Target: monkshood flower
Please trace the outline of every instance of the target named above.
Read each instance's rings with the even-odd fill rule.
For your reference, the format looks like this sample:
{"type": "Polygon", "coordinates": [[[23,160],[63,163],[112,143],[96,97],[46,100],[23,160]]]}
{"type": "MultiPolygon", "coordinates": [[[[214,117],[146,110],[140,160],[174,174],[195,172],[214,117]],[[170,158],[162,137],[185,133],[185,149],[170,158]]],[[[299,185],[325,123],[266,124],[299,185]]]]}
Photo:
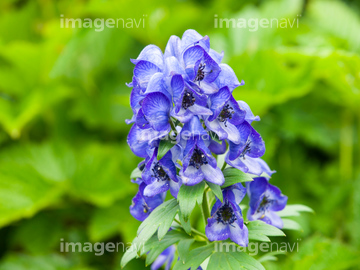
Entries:
{"type": "Polygon", "coordinates": [[[208,36],[203,37],[194,30],[187,30],[183,35],[181,40],[176,36],[172,36],[169,40],[164,53],[165,63],[164,73],[168,76],[178,74],[182,75],[187,86],[200,93],[211,94],[216,92],[221,88],[225,86],[229,87],[231,91],[243,83],[239,83],[233,70],[226,64],[221,64],[223,53],[218,53],[210,48],[210,41],[208,36]]]}
{"type": "Polygon", "coordinates": [[[218,64],[209,54],[210,46],[210,42],[207,36],[203,37],[194,30],[187,30],[184,34],[181,41],[178,37],[174,36],[171,37],[166,47],[164,56],[166,65],[165,70],[166,75],[181,74],[188,85],[190,87],[202,93],[212,93],[218,90],[216,86],[213,82],[218,76],[221,71],[221,69],[218,64]]]}
{"type": "Polygon", "coordinates": [[[199,183],[205,179],[205,180],[218,185],[223,185],[225,180],[222,171],[217,167],[217,163],[208,147],[210,140],[203,141],[202,137],[204,134],[208,135],[202,126],[198,117],[194,116],[189,122],[185,124],[182,130],[182,136],[190,136],[184,141],[186,144],[184,148],[182,169],[180,170],[180,174],[183,184],[191,186],[199,183]]]}
{"type": "MultiPolygon", "coordinates": [[[[131,59],[131,63],[135,64],[134,72],[134,76],[137,83],[141,88],[142,90],[146,89],[153,75],[157,73],[161,73],[164,67],[164,58],[161,49],[154,45],[149,45],[144,48],[140,54],[137,59],[131,59]]],[[[133,82],[127,85],[130,87],[133,87],[134,79],[133,82]]]]}
{"type": "Polygon", "coordinates": [[[165,198],[165,193],[156,195],[157,196],[152,197],[148,197],[144,196],[144,191],[146,187],[146,186],[145,182],[144,184],[141,179],[137,179],[137,182],[140,184],[138,193],[136,195],[132,200],[132,204],[130,207],[130,212],[133,217],[140,221],[144,221],[156,207],[163,203],[163,202],[165,198]]]}
{"type": "Polygon", "coordinates": [[[179,178],[176,174],[176,167],[172,159],[172,152],[168,151],[160,160],[157,160],[158,148],[155,148],[151,156],[147,157],[145,161],[145,167],[142,173],[142,179],[147,185],[144,191],[144,196],[152,197],[158,194],[165,192],[170,189],[171,194],[176,198],[180,188],[181,182],[179,178]]]}
{"type": "Polygon", "coordinates": [[[199,94],[191,88],[186,86],[185,82],[182,76],[177,74],[172,77],[171,82],[171,87],[173,94],[173,100],[175,105],[172,111],[171,115],[176,118],[180,121],[184,123],[189,121],[194,115],[212,115],[211,109],[207,108],[207,95],[199,94]]]}
{"type": "Polygon", "coordinates": [[[254,181],[247,183],[247,190],[250,200],[249,204],[250,208],[247,214],[248,220],[261,220],[269,224],[279,228],[283,228],[283,222],[279,216],[275,212],[285,209],[288,197],[280,193],[280,189],[268,183],[268,180],[264,177],[259,177],[254,179],[254,181]]]}
{"type": "Polygon", "coordinates": [[[264,162],[259,157],[263,156],[265,152],[265,145],[259,133],[245,120],[243,123],[237,126],[241,137],[241,141],[238,145],[230,141],[229,142],[229,151],[226,156],[225,159],[228,164],[246,173],[254,174],[259,176],[265,171],[264,162]]]}
{"type": "Polygon", "coordinates": [[[135,155],[144,158],[148,157],[151,153],[151,149],[158,146],[159,144],[159,139],[167,135],[168,131],[167,130],[161,131],[157,131],[151,128],[143,129],[139,128],[136,124],[131,127],[131,128],[127,138],[127,142],[130,148],[135,155]]]}
{"type": "Polygon", "coordinates": [[[171,129],[169,116],[171,105],[170,100],[163,94],[159,92],[155,92],[147,95],[142,101],[142,107],[138,111],[135,120],[136,124],[131,128],[127,141],[132,151],[138,156],[143,157],[147,157],[149,148],[154,147],[154,141],[167,135],[171,129]]]}
{"type": "Polygon", "coordinates": [[[246,102],[242,101],[237,101],[238,104],[240,108],[246,112],[245,117],[245,121],[246,121],[250,124],[254,121],[260,121],[260,117],[259,116],[255,116],[252,112],[249,106],[246,102]]]}
{"type": "Polygon", "coordinates": [[[241,144],[241,135],[239,129],[236,127],[244,121],[245,117],[246,111],[241,109],[236,101],[233,97],[228,87],[226,86],[222,88],[216,93],[209,96],[210,108],[213,114],[205,119],[206,126],[217,134],[220,140],[228,139],[230,141],[236,144],[241,144]]]}
{"type": "Polygon", "coordinates": [[[241,210],[239,204],[246,194],[246,190],[241,184],[237,184],[224,189],[223,190],[223,204],[218,198],[211,211],[211,216],[208,220],[208,223],[205,229],[206,235],[210,241],[218,241],[225,240],[229,238],[234,242],[244,247],[248,245],[248,229],[244,224],[241,210]]]}

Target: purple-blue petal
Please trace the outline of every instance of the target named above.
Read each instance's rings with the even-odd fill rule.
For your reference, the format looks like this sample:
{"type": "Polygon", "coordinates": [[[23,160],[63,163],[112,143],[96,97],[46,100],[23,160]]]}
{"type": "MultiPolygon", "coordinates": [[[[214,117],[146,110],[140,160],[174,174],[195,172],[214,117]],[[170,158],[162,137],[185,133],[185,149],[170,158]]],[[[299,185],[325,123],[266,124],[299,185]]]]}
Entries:
{"type": "Polygon", "coordinates": [[[142,89],[146,89],[148,83],[153,75],[158,72],[161,72],[160,68],[158,67],[154,64],[148,61],[140,60],[136,65],[134,69],[134,75],[136,78],[139,84],[142,89]]]}
{"type": "Polygon", "coordinates": [[[170,129],[169,119],[170,103],[169,99],[163,94],[158,92],[154,92],[156,93],[151,93],[147,95],[147,96],[143,101],[142,106],[144,114],[150,125],[154,130],[161,131],[170,129]]]}
{"type": "Polygon", "coordinates": [[[163,69],[164,64],[164,60],[162,52],[160,48],[154,45],[148,45],[143,49],[137,59],[131,59],[131,62],[136,65],[139,61],[144,60],[150,62],[154,64],[161,69],[163,69]]]}

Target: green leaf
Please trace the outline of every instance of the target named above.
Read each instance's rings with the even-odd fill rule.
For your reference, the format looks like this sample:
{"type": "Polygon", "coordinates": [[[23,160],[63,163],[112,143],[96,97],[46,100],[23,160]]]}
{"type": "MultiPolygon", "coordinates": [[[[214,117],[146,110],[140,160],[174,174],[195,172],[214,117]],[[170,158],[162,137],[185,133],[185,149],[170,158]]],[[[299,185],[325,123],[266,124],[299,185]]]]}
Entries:
{"type": "Polygon", "coordinates": [[[211,242],[211,244],[206,245],[192,250],[186,254],[186,258],[182,258],[181,260],[177,261],[173,269],[174,270],[187,270],[190,268],[193,270],[197,269],[203,261],[204,262],[214,251],[215,244],[211,242]]]}
{"type": "Polygon", "coordinates": [[[131,179],[141,178],[142,174],[141,170],[137,167],[132,171],[132,172],[130,176],[130,180],[131,179]]]}
{"type": "Polygon", "coordinates": [[[97,144],[90,144],[80,151],[79,150],[75,171],[69,182],[69,187],[71,194],[75,197],[102,207],[106,207],[111,205],[117,200],[128,196],[130,190],[133,190],[137,187],[129,181],[122,181],[127,178],[136,159],[134,157],[126,146],[97,144]]]}
{"type": "Polygon", "coordinates": [[[144,243],[149,237],[146,235],[148,234],[152,235],[158,228],[158,237],[160,241],[168,231],[175,217],[179,210],[179,206],[175,198],[170,200],[165,202],[161,205],[156,208],[149,216],[140,226],[138,230],[138,238],[143,240],[144,243]]]}
{"type": "Polygon", "coordinates": [[[31,166],[14,162],[0,162],[0,227],[1,227],[22,218],[29,218],[39,211],[56,203],[65,190],[61,185],[55,184],[50,180],[42,176],[34,169],[31,166]]]}
{"type": "Polygon", "coordinates": [[[269,261],[277,261],[278,259],[279,258],[275,256],[278,255],[286,255],[286,252],[284,251],[275,251],[273,252],[267,253],[262,256],[259,259],[258,257],[258,261],[262,263],[262,262],[269,261]]]}
{"type": "MultiPolygon", "coordinates": [[[[15,269],[20,270],[41,270],[58,269],[81,270],[75,267],[70,259],[60,255],[60,254],[32,255],[22,254],[20,253],[11,253],[4,258],[3,258],[0,264],[0,269],[3,270],[15,269]]],[[[91,268],[83,268],[83,270],[91,270],[91,268]]]]}
{"type": "Polygon", "coordinates": [[[127,250],[122,258],[121,263],[122,268],[130,261],[140,255],[144,254],[146,245],[148,240],[153,237],[158,229],[157,239],[162,240],[168,231],[179,209],[178,202],[174,199],[166,201],[155,209],[142,224],[138,227],[138,235],[133,241],[131,247],[127,250]]]}
{"type": "Polygon", "coordinates": [[[193,243],[194,243],[195,239],[185,239],[187,240],[182,240],[178,243],[177,250],[179,254],[180,259],[184,264],[185,262],[185,258],[187,258],[187,254],[190,252],[190,248],[193,243]]]}
{"type": "Polygon", "coordinates": [[[240,269],[255,270],[265,270],[261,263],[256,260],[246,253],[238,251],[232,251],[228,252],[217,252],[213,254],[210,258],[207,268],[207,270],[236,270],[240,269]]]}
{"type": "Polygon", "coordinates": [[[169,229],[176,215],[179,210],[179,206],[175,198],[165,202],[156,208],[139,227],[138,230],[137,242],[144,243],[158,230],[158,237],[160,241],[163,238],[169,229]]]}
{"type": "Polygon", "coordinates": [[[179,215],[179,219],[183,229],[184,229],[187,234],[191,235],[191,228],[190,219],[189,221],[188,219],[186,223],[184,219],[183,220],[183,216],[180,212],[179,215]]]}
{"type": "Polygon", "coordinates": [[[223,173],[225,178],[225,182],[223,186],[221,187],[223,188],[236,184],[236,183],[253,181],[252,177],[239,170],[235,168],[228,168],[223,171],[223,173]]]}
{"type": "Polygon", "coordinates": [[[263,241],[270,242],[270,240],[267,236],[285,236],[285,234],[279,229],[262,221],[258,220],[254,221],[251,221],[246,225],[248,229],[249,233],[249,239],[260,241],[263,241]]]}
{"type": "Polygon", "coordinates": [[[185,241],[190,239],[191,241],[190,237],[182,232],[176,231],[177,230],[172,230],[166,234],[164,238],[160,241],[157,239],[156,235],[154,236],[146,243],[145,248],[145,253],[150,252],[147,254],[146,261],[146,265],[149,265],[154,262],[157,257],[167,248],[172,245],[180,241],[185,241]]]}
{"type": "Polygon", "coordinates": [[[206,182],[208,186],[209,186],[211,190],[218,199],[222,202],[223,202],[223,194],[220,186],[210,182],[206,182]]]}
{"type": "Polygon", "coordinates": [[[282,218],[283,224],[283,229],[292,230],[302,231],[302,229],[300,225],[300,224],[293,220],[289,219],[282,218]]]}
{"type": "Polygon", "coordinates": [[[286,205],[286,207],[281,211],[277,212],[277,214],[281,217],[298,216],[300,215],[300,212],[307,212],[314,213],[313,209],[307,206],[299,204],[295,204],[293,205],[286,205]]]}
{"type": "Polygon", "coordinates": [[[174,145],[174,141],[168,139],[166,139],[160,140],[160,141],[158,149],[157,160],[160,160],[174,145]]]}
{"type": "Polygon", "coordinates": [[[128,197],[124,199],[116,202],[111,206],[102,208],[95,209],[91,217],[87,230],[91,241],[96,242],[103,241],[111,237],[112,237],[120,232],[122,239],[126,242],[130,242],[136,234],[137,228],[136,224],[140,222],[134,220],[129,212],[128,207],[123,206],[127,206],[131,198],[128,197]]]}
{"type": "Polygon", "coordinates": [[[177,198],[179,203],[181,214],[183,215],[184,221],[188,220],[197,202],[200,206],[202,204],[203,196],[203,195],[205,184],[203,180],[202,182],[198,184],[193,186],[189,186],[183,185],[181,186],[178,194],[178,198],[177,198]]]}

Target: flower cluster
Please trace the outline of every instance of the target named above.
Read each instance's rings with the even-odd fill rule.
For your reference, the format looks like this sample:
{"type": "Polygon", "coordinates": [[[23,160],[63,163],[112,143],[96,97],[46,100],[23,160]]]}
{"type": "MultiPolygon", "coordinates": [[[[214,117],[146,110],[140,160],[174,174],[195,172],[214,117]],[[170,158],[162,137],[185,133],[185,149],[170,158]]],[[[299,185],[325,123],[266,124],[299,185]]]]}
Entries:
{"type": "MultiPolygon", "coordinates": [[[[250,209],[247,216],[249,220],[260,219],[279,228],[282,224],[274,212],[284,208],[287,198],[275,187],[267,183],[273,172],[261,158],[265,152],[265,144],[259,133],[252,126],[252,122],[260,120],[244,101],[236,101],[232,94],[234,89],[244,84],[238,80],[233,70],[227,64],[221,63],[224,53],[219,53],[210,48],[209,36],[202,36],[194,30],[187,30],[182,37],[172,36],[169,40],[164,53],[155,45],[146,46],[137,58],[131,60],[134,65],[133,80],[127,85],[132,88],[130,102],[134,116],[126,122],[132,125],[127,141],[134,154],[145,159],[138,166],[142,176],[134,181],[139,184],[139,192],[134,198],[130,210],[132,215],[142,222],[151,211],[164,201],[165,193],[169,190],[176,199],[181,185],[193,186],[203,181],[222,186],[225,180],[222,169],[218,168],[216,156],[225,154],[225,165],[256,176],[268,176],[255,178],[245,189],[240,183],[223,189],[223,203],[218,199],[213,207],[206,228],[206,235],[210,241],[230,239],[239,245],[246,246],[248,242],[248,233],[239,204],[247,192],[250,199],[250,209]],[[170,141],[173,145],[164,155],[159,155],[162,140],[170,141]]],[[[172,253],[170,249],[165,252],[172,253]]]]}

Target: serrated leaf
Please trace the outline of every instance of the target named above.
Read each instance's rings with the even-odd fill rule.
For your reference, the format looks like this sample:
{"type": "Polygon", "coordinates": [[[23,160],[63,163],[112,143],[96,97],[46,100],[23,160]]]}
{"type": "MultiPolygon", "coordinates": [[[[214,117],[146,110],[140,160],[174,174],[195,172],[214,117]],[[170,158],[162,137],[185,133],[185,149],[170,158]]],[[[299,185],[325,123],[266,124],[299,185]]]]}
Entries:
{"type": "Polygon", "coordinates": [[[221,187],[224,188],[233,185],[237,183],[253,181],[252,177],[249,175],[235,168],[228,168],[223,171],[225,182],[223,186],[221,187]]]}
{"type": "Polygon", "coordinates": [[[200,206],[202,204],[204,188],[206,183],[202,182],[196,185],[192,186],[181,185],[178,195],[178,200],[181,214],[182,214],[184,221],[187,221],[193,210],[197,202],[200,206]]]}
{"type": "Polygon", "coordinates": [[[157,160],[159,160],[174,146],[174,142],[170,140],[164,140],[166,139],[160,140],[160,141],[158,149],[157,160]]]}
{"type": "Polygon", "coordinates": [[[136,243],[146,243],[149,238],[158,230],[158,237],[160,241],[163,238],[169,229],[179,209],[179,206],[175,198],[165,202],[156,208],[139,227],[137,239],[136,243]]]}
{"type": "Polygon", "coordinates": [[[148,253],[146,259],[146,265],[149,265],[154,262],[157,257],[167,248],[172,245],[180,241],[185,241],[190,239],[190,237],[182,232],[174,230],[168,232],[164,238],[160,241],[158,240],[156,236],[154,236],[146,243],[145,248],[145,253],[148,253]]]}
{"type": "Polygon", "coordinates": [[[293,205],[286,205],[286,207],[281,211],[277,212],[277,214],[281,217],[298,216],[300,215],[300,212],[307,212],[314,213],[313,209],[307,206],[299,204],[295,204],[293,205]]]}
{"type": "Polygon", "coordinates": [[[194,243],[195,239],[185,239],[187,240],[182,240],[178,243],[177,250],[179,254],[180,260],[184,263],[185,263],[187,256],[190,251],[190,246],[194,243]]]}
{"type": "Polygon", "coordinates": [[[130,176],[130,180],[131,179],[141,178],[142,174],[142,173],[138,167],[136,167],[132,172],[130,176]]]}
{"type": "Polygon", "coordinates": [[[190,268],[193,270],[197,269],[203,261],[204,262],[214,251],[215,246],[214,243],[213,243],[191,250],[186,256],[185,264],[183,260],[181,260],[177,261],[173,269],[174,270],[187,270],[190,268]]]}
{"type": "Polygon", "coordinates": [[[240,269],[255,270],[265,270],[261,263],[256,260],[246,253],[242,252],[236,252],[229,251],[231,252],[217,252],[213,254],[210,258],[207,268],[207,270],[236,270],[240,269]]]}
{"type": "Polygon", "coordinates": [[[207,184],[210,188],[211,190],[218,199],[222,202],[223,202],[223,194],[220,186],[210,182],[207,182],[207,184]]]}
{"type": "Polygon", "coordinates": [[[282,218],[283,224],[283,229],[292,230],[302,231],[302,229],[300,225],[300,224],[293,220],[289,219],[282,218]]]}
{"type": "Polygon", "coordinates": [[[178,202],[174,199],[170,199],[172,200],[166,201],[155,209],[142,224],[138,227],[138,235],[133,241],[131,246],[125,253],[122,258],[121,262],[121,266],[124,267],[128,262],[137,257],[144,254],[147,241],[152,238],[158,229],[157,239],[161,240],[168,231],[179,209],[178,202]]]}
{"type": "Polygon", "coordinates": [[[279,229],[262,221],[258,220],[254,221],[251,221],[246,225],[249,231],[249,239],[260,241],[263,241],[270,242],[270,240],[267,236],[285,236],[285,234],[279,229]]]}
{"type": "Polygon", "coordinates": [[[191,235],[191,226],[190,221],[189,219],[186,223],[185,220],[184,221],[183,216],[180,212],[179,214],[179,219],[182,227],[185,231],[187,234],[191,235]]]}

